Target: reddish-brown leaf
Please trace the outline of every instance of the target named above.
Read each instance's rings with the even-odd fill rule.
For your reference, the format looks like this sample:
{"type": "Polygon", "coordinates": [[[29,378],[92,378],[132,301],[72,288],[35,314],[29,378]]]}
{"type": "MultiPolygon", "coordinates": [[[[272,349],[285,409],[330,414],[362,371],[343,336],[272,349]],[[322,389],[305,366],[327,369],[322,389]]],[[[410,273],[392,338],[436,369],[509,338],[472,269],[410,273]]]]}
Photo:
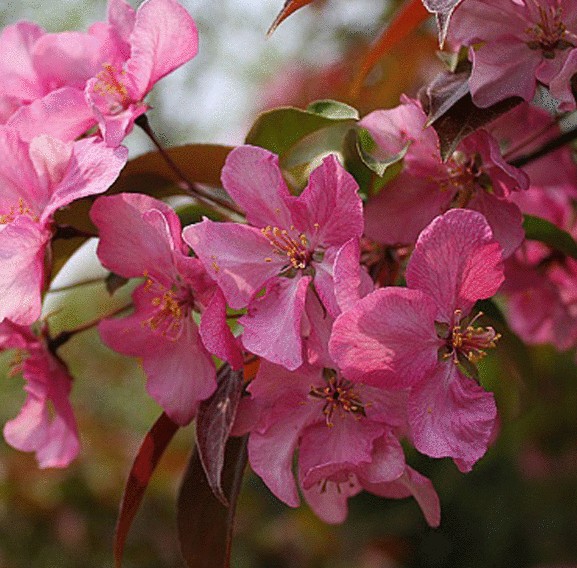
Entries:
{"type": "Polygon", "coordinates": [[[226,364],[219,374],[217,390],[211,397],[200,404],[197,416],[196,436],[199,456],[209,485],[215,496],[223,505],[228,506],[229,504],[221,486],[221,475],[224,462],[225,447],[235,418],[243,387],[243,371],[234,371],[226,364]]]}
{"type": "Polygon", "coordinates": [[[222,477],[222,488],[230,507],[225,507],[214,495],[207,481],[196,447],[191,457],[179,494],[177,521],[181,552],[189,568],[229,568],[232,539],[232,532],[237,500],[247,460],[247,452],[246,447],[247,437],[239,438],[229,438],[226,447],[222,477]]]}
{"type": "Polygon", "coordinates": [[[388,26],[377,40],[370,48],[363,60],[359,70],[352,84],[351,89],[353,96],[358,96],[365,78],[370,71],[378,61],[390,52],[392,48],[399,44],[402,41],[426,19],[430,15],[420,0],[407,0],[395,15],[388,26]]]}
{"type": "Polygon", "coordinates": [[[114,537],[114,556],[116,568],[121,568],[124,545],[133,520],[137,512],[152,475],[160,459],[169,443],[179,428],[164,412],[155,423],[145,437],[135,459],[126,484],[124,494],[122,499],[114,537]]]}
{"type": "Polygon", "coordinates": [[[286,0],[283,7],[272,24],[267,32],[267,36],[270,36],[276,29],[286,18],[299,9],[311,3],[314,0],[286,0]]]}

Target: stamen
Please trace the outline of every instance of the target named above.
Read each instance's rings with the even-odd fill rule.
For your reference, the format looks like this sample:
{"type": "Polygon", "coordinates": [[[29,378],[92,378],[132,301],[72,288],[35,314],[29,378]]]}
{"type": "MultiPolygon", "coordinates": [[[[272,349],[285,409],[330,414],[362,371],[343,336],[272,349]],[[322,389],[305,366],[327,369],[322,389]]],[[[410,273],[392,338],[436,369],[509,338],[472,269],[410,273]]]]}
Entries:
{"type": "Polygon", "coordinates": [[[18,205],[10,207],[8,213],[0,214],[0,225],[8,224],[14,221],[18,216],[25,215],[31,218],[33,221],[38,222],[39,218],[26,203],[23,198],[18,198],[18,205]]]}
{"type": "Polygon", "coordinates": [[[540,21],[532,27],[528,27],[525,32],[529,38],[527,44],[530,49],[540,49],[544,57],[548,59],[554,59],[556,50],[562,50],[574,47],[575,35],[569,32],[562,20],[562,7],[549,7],[537,6],[539,14],[540,21]]]}
{"type": "MultiPolygon", "coordinates": [[[[464,328],[462,322],[455,325],[449,338],[447,338],[447,345],[449,352],[444,355],[444,358],[452,357],[455,364],[461,363],[460,357],[464,357],[470,362],[474,364],[486,356],[486,350],[492,348],[496,348],[496,343],[502,336],[491,327],[474,327],[474,323],[483,315],[480,311],[464,328]]],[[[455,310],[455,321],[458,321],[460,314],[460,310],[455,310]]]]}
{"type": "MultiPolygon", "coordinates": [[[[287,230],[276,227],[268,226],[260,230],[273,247],[273,253],[277,255],[287,256],[291,267],[297,269],[303,269],[307,267],[310,261],[311,253],[308,249],[309,243],[307,236],[303,233],[296,234],[296,237],[291,236],[287,230]]],[[[266,257],[264,262],[272,262],[271,257],[266,257]]],[[[291,226],[291,231],[295,231],[294,226],[291,226]]]]}
{"type": "Polygon", "coordinates": [[[94,91],[100,94],[108,99],[109,113],[116,114],[127,108],[131,102],[127,88],[121,78],[126,74],[124,70],[118,72],[110,63],[105,63],[101,72],[96,75],[98,80],[94,86],[94,91]]]}

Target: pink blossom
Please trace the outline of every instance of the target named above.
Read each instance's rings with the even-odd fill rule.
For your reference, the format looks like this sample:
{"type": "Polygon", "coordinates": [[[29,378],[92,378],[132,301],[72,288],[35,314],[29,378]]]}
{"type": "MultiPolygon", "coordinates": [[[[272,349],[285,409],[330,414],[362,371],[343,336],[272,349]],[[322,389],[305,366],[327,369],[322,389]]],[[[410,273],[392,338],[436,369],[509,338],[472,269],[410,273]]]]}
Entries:
{"type": "Polygon", "coordinates": [[[537,83],[546,85],[555,84],[555,92],[567,89],[569,85],[557,85],[556,80],[569,58],[574,56],[577,45],[577,5],[574,0],[467,0],[456,9],[451,24],[450,37],[457,43],[470,47],[469,56],[473,65],[469,84],[474,103],[483,108],[512,96],[519,96],[528,101],[533,100],[537,83]]]}
{"type": "Polygon", "coordinates": [[[358,124],[368,130],[375,140],[383,157],[390,157],[397,154],[408,145],[401,173],[386,185],[375,198],[369,200],[365,209],[366,235],[378,242],[392,245],[413,243],[422,229],[435,217],[452,207],[464,207],[481,212],[486,218],[496,238],[503,248],[505,256],[509,256],[523,240],[522,217],[518,208],[510,199],[512,192],[528,188],[528,178],[522,171],[507,164],[501,156],[497,142],[487,131],[479,130],[465,138],[445,163],[441,160],[438,136],[432,127],[426,127],[427,117],[416,101],[403,97],[401,105],[393,109],[373,111],[358,124]]]}
{"type": "Polygon", "coordinates": [[[29,327],[20,326],[7,321],[0,323],[0,351],[18,349],[12,367],[12,374],[22,373],[26,383],[25,389],[28,395],[18,416],[5,424],[4,429],[5,440],[12,446],[22,451],[35,452],[40,468],[65,467],[78,455],[80,445],[76,422],[69,400],[72,380],[64,363],[55,355],[49,351],[44,340],[36,336],[29,327]]]}
{"type": "Polygon", "coordinates": [[[298,448],[298,481],[304,497],[318,516],[328,523],[340,523],[347,517],[347,499],[365,488],[376,494],[399,498],[415,494],[430,525],[438,526],[440,513],[438,498],[430,482],[406,466],[398,436],[406,430],[406,391],[391,392],[358,383],[351,384],[338,371],[305,365],[292,372],[263,360],[258,373],[249,388],[259,417],[249,437],[249,457],[251,466],[277,497],[290,506],[296,507],[299,503],[297,487],[292,471],[293,455],[298,448]]]}
{"type": "Polygon", "coordinates": [[[110,60],[103,63],[103,69],[87,83],[85,92],[87,102],[94,112],[106,144],[116,147],[133,128],[134,120],[150,108],[143,100],[159,80],[194,57],[198,50],[198,33],[194,20],[176,0],[148,0],[141,5],[135,15],[125,0],[111,0],[109,7],[109,23],[122,43],[110,60]]]}
{"type": "Polygon", "coordinates": [[[126,161],[128,151],[124,148],[111,149],[94,139],[87,139],[74,143],[68,143],[43,135],[27,143],[21,140],[15,131],[7,127],[0,127],[0,152],[3,158],[0,164],[0,260],[2,264],[2,275],[0,279],[0,323],[5,317],[18,324],[29,325],[40,316],[42,290],[44,286],[45,264],[49,262],[47,251],[54,229],[53,216],[55,211],[77,199],[106,191],[116,178],[126,161]]]}
{"type": "Polygon", "coordinates": [[[502,252],[485,219],[478,212],[456,209],[436,218],[420,235],[406,271],[408,289],[393,287],[381,288],[363,298],[336,319],[329,346],[331,354],[349,380],[385,388],[410,389],[408,408],[411,437],[418,450],[432,457],[451,456],[462,471],[468,471],[485,452],[496,420],[496,409],[492,394],[486,392],[472,379],[476,374],[475,363],[499,338],[493,329],[474,326],[477,317],[468,316],[477,299],[491,297],[503,282],[502,252]]]}
{"type": "Polygon", "coordinates": [[[226,323],[226,304],[221,292],[207,274],[199,260],[188,256],[188,250],[182,241],[179,219],[172,209],[158,200],[140,194],[120,194],[114,196],[98,198],[91,210],[91,218],[99,230],[100,240],[97,252],[102,264],[107,268],[124,277],[144,277],[145,281],[133,292],[134,312],[125,318],[104,320],[99,326],[100,335],[108,346],[123,354],[140,357],[148,378],[147,390],[175,422],[184,425],[191,421],[201,400],[208,398],[216,389],[216,373],[211,353],[230,362],[236,368],[242,367],[242,354],[226,323]],[[200,327],[193,320],[193,312],[201,313],[200,327]]]}
{"type": "Polygon", "coordinates": [[[288,369],[295,369],[303,363],[303,338],[315,333],[322,336],[322,331],[340,311],[334,294],[333,265],[339,248],[352,238],[359,238],[363,229],[361,200],[357,194],[358,187],[352,176],[345,171],[334,156],[327,157],[319,167],[312,172],[309,183],[300,196],[291,196],[282,176],[276,155],[257,147],[243,146],[230,152],[222,173],[223,186],[246,213],[249,225],[233,223],[217,223],[207,220],[186,228],[183,235],[223,291],[229,305],[235,309],[248,308],[248,313],[238,320],[244,327],[242,339],[246,349],[288,369]],[[264,286],[265,295],[258,295],[264,286]]]}

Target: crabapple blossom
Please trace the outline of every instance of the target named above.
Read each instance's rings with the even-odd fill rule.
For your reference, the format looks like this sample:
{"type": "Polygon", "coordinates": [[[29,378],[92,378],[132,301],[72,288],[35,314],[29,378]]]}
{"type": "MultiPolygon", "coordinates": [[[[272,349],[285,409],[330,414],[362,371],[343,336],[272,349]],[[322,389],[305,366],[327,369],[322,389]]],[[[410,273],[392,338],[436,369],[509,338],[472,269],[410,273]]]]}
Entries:
{"type": "Polygon", "coordinates": [[[198,403],[212,394],[216,388],[216,374],[211,352],[230,362],[236,368],[242,367],[242,354],[226,323],[226,307],[224,297],[198,259],[189,257],[186,245],[182,242],[180,222],[175,212],[167,205],[153,198],[138,194],[121,194],[98,198],[89,214],[99,230],[100,239],[97,254],[105,267],[126,278],[144,277],[144,282],[133,292],[134,312],[125,318],[103,320],[99,326],[100,335],[108,346],[123,354],[140,357],[148,379],[147,390],[177,424],[187,424],[195,416],[198,403]],[[200,327],[193,320],[193,312],[201,312],[200,327]]]}
{"type": "Polygon", "coordinates": [[[296,507],[299,503],[297,487],[292,471],[293,455],[298,448],[298,481],[305,499],[320,518],[329,523],[342,523],[347,515],[347,499],[365,489],[378,495],[401,498],[414,494],[429,524],[436,527],[439,523],[440,511],[438,498],[431,482],[406,465],[403,450],[397,438],[406,431],[406,391],[388,391],[359,383],[352,384],[338,370],[311,366],[306,363],[294,372],[263,360],[256,377],[249,387],[253,403],[252,411],[257,411],[258,419],[250,434],[248,447],[251,466],[277,497],[290,506],[296,507]]]}
{"type": "Polygon", "coordinates": [[[528,187],[528,178],[524,172],[507,164],[501,156],[497,141],[486,131],[478,130],[464,139],[445,163],[441,159],[438,136],[434,129],[426,126],[427,118],[417,101],[403,97],[400,106],[387,110],[377,110],[364,117],[358,124],[370,132],[378,146],[378,152],[388,157],[396,155],[408,146],[403,162],[402,171],[368,202],[365,211],[366,235],[383,244],[409,244],[415,242],[420,231],[435,217],[451,207],[464,207],[481,212],[486,218],[496,238],[503,248],[505,256],[509,256],[523,240],[522,217],[518,208],[510,199],[511,192],[528,187]]]}
{"type": "Polygon", "coordinates": [[[290,370],[298,368],[303,362],[303,337],[323,335],[322,331],[339,312],[334,292],[333,266],[336,255],[341,246],[352,238],[360,237],[363,229],[362,204],[357,192],[358,187],[351,175],[342,168],[335,156],[329,155],[311,174],[308,185],[298,197],[292,196],[282,177],[277,156],[261,148],[244,146],[231,151],[221,174],[223,186],[246,213],[249,225],[234,223],[216,223],[209,220],[185,228],[183,236],[207,268],[209,273],[222,289],[229,305],[235,309],[247,308],[247,313],[238,320],[244,327],[242,338],[244,348],[290,370]],[[265,295],[258,295],[264,286],[265,295]]]}
{"type": "Polygon", "coordinates": [[[497,102],[512,96],[518,96],[527,101],[532,101],[538,83],[550,86],[553,96],[562,95],[568,110],[575,107],[575,101],[568,101],[566,95],[569,90],[570,74],[569,69],[574,70],[577,44],[577,3],[573,0],[468,0],[460,4],[453,15],[450,36],[456,43],[469,47],[469,57],[473,65],[469,85],[473,101],[479,107],[488,107],[497,102]],[[564,81],[559,81],[561,73],[564,81]]]}
{"type": "Polygon", "coordinates": [[[26,383],[25,388],[27,395],[24,405],[17,417],[7,422],[4,428],[4,438],[13,447],[26,452],[35,452],[40,468],[65,467],[78,455],[80,444],[76,421],[69,400],[72,381],[65,364],[53,353],[48,348],[46,341],[40,336],[35,335],[30,327],[18,325],[5,320],[0,325],[0,351],[16,349],[16,356],[12,363],[11,374],[22,374],[26,383]]]}
{"type": "Polygon", "coordinates": [[[328,350],[348,380],[385,388],[404,389],[409,387],[408,414],[410,436],[418,450],[432,457],[451,456],[462,471],[468,471],[485,452],[495,425],[496,411],[493,396],[475,382],[476,372],[475,364],[500,337],[491,329],[474,326],[478,316],[470,317],[471,308],[478,299],[487,298],[496,293],[503,280],[502,251],[483,216],[475,211],[456,209],[436,218],[420,235],[406,271],[407,288],[389,287],[378,289],[360,300],[336,319],[328,350]]]}
{"type": "Polygon", "coordinates": [[[127,148],[108,148],[95,138],[81,140],[77,142],[63,142],[45,135],[34,138],[30,143],[24,142],[13,129],[2,125],[0,129],[0,152],[3,158],[0,164],[0,257],[3,267],[0,283],[0,322],[7,318],[20,325],[30,325],[39,318],[41,309],[41,295],[45,282],[45,265],[50,266],[47,252],[54,230],[53,214],[59,209],[77,199],[106,191],[115,180],[124,166],[127,158],[127,148]]]}

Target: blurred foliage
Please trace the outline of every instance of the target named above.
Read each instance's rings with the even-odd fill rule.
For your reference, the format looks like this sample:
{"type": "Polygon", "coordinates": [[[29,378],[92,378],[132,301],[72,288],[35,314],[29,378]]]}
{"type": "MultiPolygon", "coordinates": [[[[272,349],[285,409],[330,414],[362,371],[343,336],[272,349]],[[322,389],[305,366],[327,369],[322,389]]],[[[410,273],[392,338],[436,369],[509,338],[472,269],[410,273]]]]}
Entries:
{"type": "MultiPolygon", "coordinates": [[[[328,526],[319,521],[306,506],[292,510],[280,503],[253,474],[247,476],[240,496],[232,561],[235,568],[457,568],[564,567],[577,566],[577,376],[573,353],[559,354],[549,347],[529,348],[495,324],[504,335],[494,353],[480,364],[482,384],[495,393],[502,423],[495,445],[468,476],[460,474],[450,460],[433,460],[411,453],[408,462],[433,480],[442,501],[442,524],[438,530],[428,529],[414,500],[388,501],[364,493],[351,501],[349,519],[341,526],[328,526]]],[[[359,60],[395,3],[341,0],[318,1],[291,17],[267,42],[263,37],[283,0],[234,1],[190,0],[184,3],[198,21],[201,37],[201,54],[181,73],[164,81],[154,95],[151,122],[169,144],[195,141],[240,143],[259,110],[289,104],[305,108],[313,100],[330,98],[352,103],[363,115],[375,108],[396,106],[400,92],[412,94],[441,68],[434,55],[436,40],[433,26],[415,32],[409,42],[388,55],[370,75],[359,99],[352,100],[348,87],[359,60]]],[[[82,436],[83,452],[66,471],[38,471],[33,455],[19,453],[0,441],[0,568],[98,568],[112,566],[112,537],[123,486],[141,440],[161,411],[145,393],[145,381],[137,362],[114,354],[103,346],[94,330],[76,336],[61,351],[76,378],[72,398],[82,436]]],[[[191,450],[192,427],[180,430],[159,465],[126,543],[125,568],[157,568],[181,566],[176,535],[176,493],[191,450]]],[[[66,329],[126,304],[133,285],[124,286],[111,299],[103,282],[52,295],[49,321],[54,331],[66,329]]],[[[38,20],[49,29],[86,28],[86,22],[104,17],[104,1],[69,0],[67,4],[26,1],[0,5],[0,19],[9,24],[21,17],[38,20]]],[[[15,417],[24,398],[21,379],[5,377],[10,354],[0,354],[0,422],[15,417]]],[[[141,152],[149,147],[135,132],[130,146],[141,152]]]]}

